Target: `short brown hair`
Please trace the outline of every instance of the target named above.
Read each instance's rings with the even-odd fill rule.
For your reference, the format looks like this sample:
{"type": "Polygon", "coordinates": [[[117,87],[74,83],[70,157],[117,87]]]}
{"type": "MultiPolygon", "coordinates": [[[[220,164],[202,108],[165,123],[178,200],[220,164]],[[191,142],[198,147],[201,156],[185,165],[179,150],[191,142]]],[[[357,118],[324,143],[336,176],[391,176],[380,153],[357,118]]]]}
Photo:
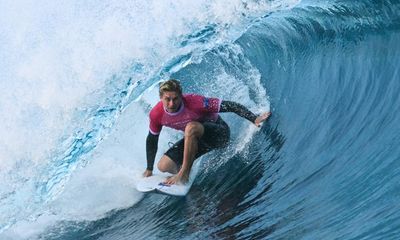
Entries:
{"type": "Polygon", "coordinates": [[[170,79],[161,83],[160,84],[159,89],[159,93],[160,97],[162,96],[164,92],[175,92],[179,94],[177,95],[182,95],[182,88],[179,81],[175,79],[170,79]]]}

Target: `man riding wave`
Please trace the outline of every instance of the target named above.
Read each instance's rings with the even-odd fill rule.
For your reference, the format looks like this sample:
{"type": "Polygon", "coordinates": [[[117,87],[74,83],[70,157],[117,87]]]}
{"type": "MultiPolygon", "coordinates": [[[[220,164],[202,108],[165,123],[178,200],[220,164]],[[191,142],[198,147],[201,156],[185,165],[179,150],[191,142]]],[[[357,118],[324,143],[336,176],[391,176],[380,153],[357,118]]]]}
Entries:
{"type": "Polygon", "coordinates": [[[175,175],[168,178],[164,183],[169,185],[179,183],[187,183],[191,169],[195,159],[212,150],[225,147],[228,145],[230,137],[230,128],[218,113],[221,112],[233,112],[258,126],[270,117],[270,111],[257,116],[241,104],[235,102],[222,100],[218,98],[210,98],[195,94],[183,94],[180,82],[174,79],[171,79],[160,84],[159,91],[160,100],[153,108],[150,112],[150,122],[149,131],[146,141],[146,145],[147,167],[144,173],[144,177],[148,177],[152,175],[153,167],[158,146],[159,135],[163,126],[169,127],[184,132],[184,137],[167,150],[161,158],[157,165],[158,169],[162,172],[167,172],[175,175]]]}

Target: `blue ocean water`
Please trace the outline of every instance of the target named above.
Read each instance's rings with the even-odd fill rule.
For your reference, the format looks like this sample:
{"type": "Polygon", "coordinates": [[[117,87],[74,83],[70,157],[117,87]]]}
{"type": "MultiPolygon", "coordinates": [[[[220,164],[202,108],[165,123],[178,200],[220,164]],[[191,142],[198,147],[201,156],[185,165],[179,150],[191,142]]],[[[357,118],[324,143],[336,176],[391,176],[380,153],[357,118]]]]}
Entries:
{"type": "MultiPolygon", "coordinates": [[[[194,1],[90,1],[48,2],[4,1],[0,3],[0,79],[2,86],[0,94],[0,158],[0,239],[366,239],[400,239],[400,173],[400,108],[400,66],[400,2],[392,0],[334,1],[321,0],[217,1],[198,0],[194,1]],[[171,77],[181,79],[185,92],[194,92],[240,102],[255,112],[272,111],[272,118],[259,129],[230,113],[222,113],[232,129],[231,145],[226,149],[204,156],[199,176],[185,199],[155,194],[142,195],[133,187],[145,168],[145,139],[148,129],[147,113],[157,101],[157,83],[171,77]]],[[[160,137],[159,155],[168,148],[168,142],[181,138],[181,133],[166,129],[160,137]]]]}

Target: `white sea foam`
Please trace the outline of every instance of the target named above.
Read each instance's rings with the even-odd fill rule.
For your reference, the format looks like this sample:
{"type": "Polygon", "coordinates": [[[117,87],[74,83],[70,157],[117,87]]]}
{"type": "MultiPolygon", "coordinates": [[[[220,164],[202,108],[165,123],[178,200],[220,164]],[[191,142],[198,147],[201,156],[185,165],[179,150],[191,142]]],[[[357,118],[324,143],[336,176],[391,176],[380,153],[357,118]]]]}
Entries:
{"type": "MultiPolygon", "coordinates": [[[[132,75],[134,80],[145,81],[176,56],[198,51],[235,40],[249,21],[270,11],[285,8],[292,5],[298,1],[281,1],[267,2],[234,0],[226,1],[138,1],[84,1],[26,1],[18,0],[0,2],[0,84],[0,123],[0,180],[2,184],[0,191],[0,226],[3,230],[14,224],[21,226],[33,216],[40,214],[37,205],[36,179],[43,168],[61,151],[68,147],[64,141],[74,135],[75,131],[86,124],[91,110],[102,104],[114,93],[105,90],[124,87],[126,79],[117,76],[132,75]],[[192,41],[185,45],[180,44],[207,26],[216,26],[214,35],[206,41],[192,41]],[[142,67],[139,74],[129,70],[134,62],[142,67]]],[[[112,209],[129,206],[138,199],[128,184],[130,178],[143,170],[144,147],[143,142],[147,127],[144,107],[139,104],[136,110],[126,110],[125,119],[131,117],[140,122],[132,123],[137,131],[127,135],[127,129],[118,135],[114,151],[111,139],[102,146],[109,146],[90,154],[90,160],[85,170],[78,169],[59,197],[45,208],[59,211],[58,219],[70,217],[93,219],[112,209]],[[97,203],[94,197],[87,197],[78,204],[68,204],[66,199],[74,200],[78,195],[93,196],[112,190],[121,197],[113,202],[106,198],[97,203]],[[98,212],[84,212],[94,203],[99,204],[98,212]],[[126,156],[135,156],[131,160],[126,156]],[[110,185],[111,180],[117,183],[110,185]]],[[[126,119],[121,123],[126,129],[131,126],[126,119]]],[[[12,228],[7,233],[14,232],[18,237],[18,228],[12,228]]],[[[154,103],[154,99],[149,99],[149,104],[154,103]]]]}

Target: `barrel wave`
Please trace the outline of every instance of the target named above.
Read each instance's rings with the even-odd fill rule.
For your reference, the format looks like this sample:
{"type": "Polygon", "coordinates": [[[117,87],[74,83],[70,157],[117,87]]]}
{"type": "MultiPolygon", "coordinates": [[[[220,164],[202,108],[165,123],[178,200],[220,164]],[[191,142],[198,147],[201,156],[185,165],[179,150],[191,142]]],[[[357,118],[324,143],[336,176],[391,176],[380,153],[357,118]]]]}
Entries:
{"type": "MultiPolygon", "coordinates": [[[[99,5],[94,2],[63,6],[69,14],[50,23],[39,21],[27,26],[42,33],[32,40],[6,27],[0,33],[4,57],[0,62],[6,78],[15,80],[5,82],[0,108],[9,116],[0,118],[6,124],[0,130],[7,138],[1,141],[0,154],[3,159],[0,179],[4,184],[0,190],[0,238],[11,239],[394,239],[400,239],[399,173],[400,165],[400,66],[400,1],[344,1],[305,0],[300,1],[228,1],[225,5],[207,1],[155,4],[152,0],[147,4],[134,1],[99,5]],[[230,112],[221,114],[231,127],[231,146],[203,156],[200,172],[187,197],[179,198],[157,194],[141,194],[134,189],[135,183],[145,168],[145,140],[148,130],[148,112],[158,99],[157,83],[171,77],[181,80],[185,92],[193,92],[239,102],[257,113],[272,111],[272,117],[260,129],[230,112]],[[10,41],[16,39],[29,45],[27,53],[14,52],[10,41]],[[57,27],[62,27],[69,35],[58,33],[57,27]],[[48,66],[54,55],[60,61],[48,66]],[[98,26],[99,16],[108,19],[98,26]],[[65,27],[69,19],[76,23],[65,27]],[[10,65],[22,61],[18,68],[10,65]]],[[[158,157],[182,134],[165,128],[160,138],[158,157]]],[[[59,12],[58,6],[49,3],[42,12],[59,12]]],[[[9,4],[7,10],[18,5],[9,4]]]]}

